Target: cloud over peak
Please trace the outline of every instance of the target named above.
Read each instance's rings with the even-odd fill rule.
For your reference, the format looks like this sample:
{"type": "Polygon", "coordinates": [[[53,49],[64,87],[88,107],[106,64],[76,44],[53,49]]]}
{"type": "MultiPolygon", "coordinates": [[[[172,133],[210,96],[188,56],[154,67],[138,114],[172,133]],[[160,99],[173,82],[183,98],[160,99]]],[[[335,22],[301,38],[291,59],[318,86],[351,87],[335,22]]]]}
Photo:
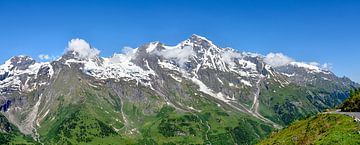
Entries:
{"type": "Polygon", "coordinates": [[[49,55],[43,54],[38,55],[39,59],[42,60],[49,60],[50,59],[49,55]]]}
{"type": "Polygon", "coordinates": [[[281,53],[270,53],[265,56],[264,61],[268,64],[274,67],[277,67],[286,65],[290,64],[290,63],[295,61],[295,60],[281,53]]]}
{"type": "Polygon", "coordinates": [[[298,67],[301,67],[306,68],[312,70],[330,70],[332,67],[332,65],[328,63],[321,64],[317,62],[298,62],[294,60],[294,59],[287,56],[282,53],[268,53],[264,58],[264,62],[272,66],[273,67],[278,67],[288,65],[294,65],[298,67]]]}
{"type": "Polygon", "coordinates": [[[77,39],[73,39],[68,42],[68,46],[66,50],[68,53],[68,51],[72,51],[76,53],[79,58],[83,59],[90,58],[90,59],[95,57],[99,55],[100,53],[100,51],[98,49],[91,47],[89,43],[82,39],[76,38],[77,39]]]}
{"type": "Polygon", "coordinates": [[[155,54],[160,55],[166,58],[167,59],[173,59],[177,61],[180,66],[183,66],[185,62],[189,61],[189,58],[194,55],[197,55],[191,46],[186,46],[182,48],[174,47],[165,49],[160,51],[156,51],[155,54]]]}

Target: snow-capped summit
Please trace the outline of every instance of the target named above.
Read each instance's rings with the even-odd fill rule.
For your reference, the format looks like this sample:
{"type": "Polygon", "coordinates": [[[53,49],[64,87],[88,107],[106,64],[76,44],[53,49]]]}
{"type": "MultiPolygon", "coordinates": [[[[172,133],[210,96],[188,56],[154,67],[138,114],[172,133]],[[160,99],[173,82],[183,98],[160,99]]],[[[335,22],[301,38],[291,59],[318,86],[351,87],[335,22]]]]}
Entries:
{"type": "Polygon", "coordinates": [[[20,55],[22,56],[17,56],[13,57],[0,66],[0,94],[7,93],[11,91],[29,91],[41,84],[41,80],[36,83],[34,81],[40,77],[44,77],[51,78],[54,72],[51,64],[47,62],[45,63],[40,63],[35,61],[35,60],[28,56],[24,56],[20,55]]]}
{"type": "Polygon", "coordinates": [[[192,34],[190,38],[188,39],[189,41],[200,45],[200,44],[207,43],[210,45],[216,45],[214,44],[213,43],[213,42],[205,37],[195,34],[192,34]]]}

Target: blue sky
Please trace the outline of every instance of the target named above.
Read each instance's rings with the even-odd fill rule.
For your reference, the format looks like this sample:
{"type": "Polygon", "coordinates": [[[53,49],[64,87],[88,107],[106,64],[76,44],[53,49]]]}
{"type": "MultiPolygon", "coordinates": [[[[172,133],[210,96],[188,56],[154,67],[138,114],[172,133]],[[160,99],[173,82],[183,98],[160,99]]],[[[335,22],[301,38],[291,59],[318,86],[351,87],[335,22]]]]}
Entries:
{"type": "Polygon", "coordinates": [[[193,33],[207,37],[221,47],[232,47],[241,51],[247,51],[265,54],[272,52],[281,52],[299,61],[326,63],[331,63],[333,71],[340,76],[347,76],[360,83],[360,67],[359,63],[360,49],[360,1],[340,0],[261,0],[240,0],[236,1],[226,0],[217,1],[213,0],[180,0],[176,1],[164,0],[143,1],[139,0],[107,1],[94,0],[74,1],[0,0],[0,62],[4,62],[12,56],[22,54],[29,55],[35,58],[40,54],[47,54],[51,56],[58,56],[63,53],[68,41],[74,38],[81,38],[86,40],[101,51],[101,56],[109,56],[115,52],[120,52],[124,46],[136,47],[145,43],[158,40],[166,44],[173,45],[187,38],[193,33]]]}

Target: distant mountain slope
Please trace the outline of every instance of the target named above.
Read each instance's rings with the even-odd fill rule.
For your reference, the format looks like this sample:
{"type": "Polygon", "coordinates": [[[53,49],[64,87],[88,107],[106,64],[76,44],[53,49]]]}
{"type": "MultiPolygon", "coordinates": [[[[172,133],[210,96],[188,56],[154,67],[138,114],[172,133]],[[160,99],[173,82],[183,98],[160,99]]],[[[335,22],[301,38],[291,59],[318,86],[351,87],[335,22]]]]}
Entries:
{"type": "Polygon", "coordinates": [[[342,110],[340,111],[347,112],[360,112],[360,89],[357,89],[355,90],[350,93],[350,97],[344,101],[345,102],[341,104],[338,108],[342,110]]]}
{"type": "Polygon", "coordinates": [[[204,144],[208,143],[217,144],[253,144],[265,137],[273,130],[287,125],[293,121],[310,114],[315,114],[327,108],[331,108],[341,103],[348,96],[349,91],[360,86],[346,77],[338,77],[330,71],[315,64],[292,61],[284,62],[279,54],[275,54],[268,56],[245,52],[240,52],[230,48],[220,48],[211,41],[198,35],[194,35],[174,46],[168,46],[159,42],[152,42],[110,57],[99,57],[100,51],[81,39],[71,40],[63,56],[51,62],[37,62],[29,56],[14,56],[0,66],[0,99],[1,113],[24,134],[30,135],[36,140],[46,144],[95,144],[99,143],[118,144],[124,143],[133,144],[204,144]]]}
{"type": "Polygon", "coordinates": [[[284,128],[284,129],[272,134],[269,138],[265,140],[260,142],[259,145],[271,145],[275,144],[280,145],[299,144],[303,145],[312,144],[338,144],[351,145],[360,144],[360,123],[354,121],[354,119],[350,117],[345,115],[335,114],[319,114],[312,117],[292,123],[289,127],[284,128]]]}

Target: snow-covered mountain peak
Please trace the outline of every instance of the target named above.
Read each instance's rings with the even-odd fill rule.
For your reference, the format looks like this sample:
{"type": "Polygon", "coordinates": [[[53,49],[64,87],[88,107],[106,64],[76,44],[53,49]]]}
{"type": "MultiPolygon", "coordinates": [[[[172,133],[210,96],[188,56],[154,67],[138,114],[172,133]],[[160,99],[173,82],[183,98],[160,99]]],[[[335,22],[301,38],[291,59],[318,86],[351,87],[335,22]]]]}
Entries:
{"type": "Polygon", "coordinates": [[[81,61],[101,61],[101,57],[97,55],[96,56],[88,57],[80,57],[80,56],[79,52],[73,51],[69,51],[65,53],[59,60],[64,61],[72,60],[81,61]]]}
{"type": "Polygon", "coordinates": [[[198,34],[192,34],[192,36],[187,40],[191,40],[189,41],[197,44],[200,44],[207,43],[211,45],[214,45],[213,42],[205,37],[197,35],[198,34]]]}
{"type": "MultiPolygon", "coordinates": [[[[48,62],[43,63],[37,62],[30,57],[28,56],[15,56],[10,59],[0,66],[0,94],[4,93],[4,91],[28,91],[33,89],[40,85],[43,85],[41,80],[36,83],[29,83],[41,77],[42,78],[51,78],[54,73],[54,71],[52,65],[48,62]]],[[[48,79],[46,79],[42,81],[46,81],[48,79]]]]}
{"type": "Polygon", "coordinates": [[[176,46],[179,47],[189,46],[193,47],[196,52],[203,52],[204,50],[211,49],[215,49],[219,50],[220,48],[216,46],[213,42],[204,37],[194,34],[188,39],[183,41],[176,46]]]}
{"type": "Polygon", "coordinates": [[[15,67],[20,70],[26,69],[27,67],[35,63],[36,61],[31,58],[32,57],[21,55],[13,57],[8,61],[10,61],[12,66],[15,67]]]}
{"type": "Polygon", "coordinates": [[[17,55],[19,56],[15,56],[10,59],[12,62],[18,62],[32,60],[34,59],[29,56],[23,55],[17,55]]]}
{"type": "Polygon", "coordinates": [[[148,53],[152,52],[158,48],[158,47],[164,45],[162,44],[158,41],[154,42],[152,42],[145,45],[144,47],[146,47],[146,52],[148,53]]]}
{"type": "MultiPolygon", "coordinates": [[[[99,56],[100,52],[99,50],[91,46],[89,43],[82,39],[73,39],[72,40],[68,42],[68,45],[63,56],[58,59],[57,61],[58,61],[70,67],[71,67],[72,64],[80,64],[86,66],[90,66],[94,67],[97,66],[101,66],[104,60],[99,56]]],[[[83,69],[83,67],[80,68],[83,69]]]]}
{"type": "Polygon", "coordinates": [[[36,61],[31,58],[32,57],[21,55],[10,58],[4,64],[0,65],[0,75],[2,75],[11,71],[17,70],[22,71],[24,71],[36,63],[36,61]]]}

